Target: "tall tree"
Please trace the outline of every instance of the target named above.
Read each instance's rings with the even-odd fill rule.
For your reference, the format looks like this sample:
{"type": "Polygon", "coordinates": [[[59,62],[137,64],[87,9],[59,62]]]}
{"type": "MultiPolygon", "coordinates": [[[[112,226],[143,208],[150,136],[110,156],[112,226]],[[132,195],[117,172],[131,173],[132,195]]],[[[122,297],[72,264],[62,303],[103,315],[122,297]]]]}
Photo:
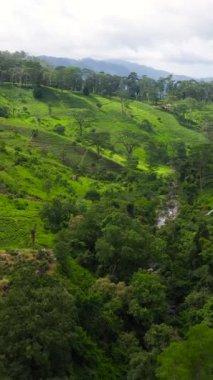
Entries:
{"type": "Polygon", "coordinates": [[[169,380],[173,379],[178,380],[211,380],[213,375],[213,364],[212,360],[213,352],[213,330],[203,323],[190,328],[186,340],[171,343],[169,347],[165,349],[159,357],[159,362],[160,366],[157,372],[157,378],[161,380],[169,380]]]}
{"type": "Polygon", "coordinates": [[[99,157],[100,155],[101,149],[104,148],[109,148],[110,142],[110,136],[109,132],[105,131],[99,131],[93,130],[89,132],[86,137],[90,144],[96,147],[96,150],[99,157]]]}

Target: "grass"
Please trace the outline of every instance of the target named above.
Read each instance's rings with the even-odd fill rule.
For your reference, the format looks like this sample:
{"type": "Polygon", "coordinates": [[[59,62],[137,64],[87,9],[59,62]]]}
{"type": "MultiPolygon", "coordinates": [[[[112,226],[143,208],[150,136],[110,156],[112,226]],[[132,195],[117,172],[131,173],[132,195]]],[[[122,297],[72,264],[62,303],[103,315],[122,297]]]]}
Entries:
{"type": "Polygon", "coordinates": [[[37,202],[28,199],[18,198],[12,198],[5,196],[1,194],[0,199],[0,248],[5,248],[30,247],[32,243],[31,240],[31,229],[36,225],[37,244],[43,246],[52,246],[53,240],[53,236],[48,232],[44,231],[43,225],[39,217],[39,210],[41,205],[37,202]]]}
{"type": "Polygon", "coordinates": [[[159,142],[163,142],[168,144],[173,142],[175,140],[183,141],[187,144],[199,143],[205,142],[205,137],[200,133],[196,131],[190,130],[179,124],[175,117],[171,114],[153,107],[147,104],[137,102],[133,102],[131,108],[135,116],[137,117],[138,121],[145,119],[149,120],[152,123],[154,132],[155,132],[154,139],[159,142]]]}

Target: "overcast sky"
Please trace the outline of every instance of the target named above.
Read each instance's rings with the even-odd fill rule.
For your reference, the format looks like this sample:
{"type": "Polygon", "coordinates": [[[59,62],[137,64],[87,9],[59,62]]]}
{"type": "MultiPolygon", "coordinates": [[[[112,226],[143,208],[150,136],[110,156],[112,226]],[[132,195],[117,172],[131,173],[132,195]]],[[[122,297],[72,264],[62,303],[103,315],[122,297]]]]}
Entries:
{"type": "Polygon", "coordinates": [[[1,2],[0,23],[0,50],[22,50],[34,55],[42,54],[75,58],[81,58],[88,57],[100,59],[116,58],[123,59],[143,64],[175,73],[189,75],[197,77],[213,77],[213,0],[5,0],[1,2]]]}

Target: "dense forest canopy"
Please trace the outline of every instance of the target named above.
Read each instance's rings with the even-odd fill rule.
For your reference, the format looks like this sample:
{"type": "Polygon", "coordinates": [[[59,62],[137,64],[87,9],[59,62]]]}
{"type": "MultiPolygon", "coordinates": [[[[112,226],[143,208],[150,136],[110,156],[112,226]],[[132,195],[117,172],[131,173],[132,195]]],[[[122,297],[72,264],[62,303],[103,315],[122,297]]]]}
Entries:
{"type": "Polygon", "coordinates": [[[213,313],[212,283],[213,263],[212,259],[213,205],[213,82],[206,83],[193,80],[177,82],[171,76],[157,80],[146,77],[138,78],[134,72],[125,78],[73,67],[50,67],[23,52],[0,52],[0,379],[5,380],[183,380],[211,380],[213,376],[213,335],[212,331],[213,313]]]}

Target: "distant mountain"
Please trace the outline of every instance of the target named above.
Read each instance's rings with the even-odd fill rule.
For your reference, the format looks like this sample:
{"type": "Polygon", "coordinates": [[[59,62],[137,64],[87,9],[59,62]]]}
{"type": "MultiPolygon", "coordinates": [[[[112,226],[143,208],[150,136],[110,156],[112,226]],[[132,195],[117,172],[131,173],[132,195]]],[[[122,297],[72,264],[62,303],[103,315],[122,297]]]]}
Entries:
{"type": "MultiPolygon", "coordinates": [[[[60,57],[55,57],[42,55],[38,57],[40,60],[44,61],[50,65],[55,67],[58,66],[71,66],[80,67],[81,69],[86,68],[93,70],[97,72],[104,72],[111,75],[128,76],[132,72],[136,72],[140,78],[145,75],[156,80],[162,77],[166,77],[172,73],[168,73],[170,72],[155,69],[147,66],[134,63],[122,60],[96,60],[89,58],[82,59],[78,60],[68,58],[60,57]]],[[[191,78],[181,75],[172,75],[177,80],[186,80],[191,78]]]]}
{"type": "Polygon", "coordinates": [[[210,78],[201,78],[200,81],[207,82],[212,82],[213,81],[213,77],[208,77],[210,78]]]}
{"type": "Polygon", "coordinates": [[[146,75],[154,79],[158,79],[161,77],[166,77],[172,73],[169,73],[169,72],[152,68],[147,66],[138,64],[136,63],[120,60],[110,60],[107,62],[111,62],[115,65],[126,67],[124,68],[128,70],[128,73],[133,72],[135,72],[140,76],[146,75]]]}

